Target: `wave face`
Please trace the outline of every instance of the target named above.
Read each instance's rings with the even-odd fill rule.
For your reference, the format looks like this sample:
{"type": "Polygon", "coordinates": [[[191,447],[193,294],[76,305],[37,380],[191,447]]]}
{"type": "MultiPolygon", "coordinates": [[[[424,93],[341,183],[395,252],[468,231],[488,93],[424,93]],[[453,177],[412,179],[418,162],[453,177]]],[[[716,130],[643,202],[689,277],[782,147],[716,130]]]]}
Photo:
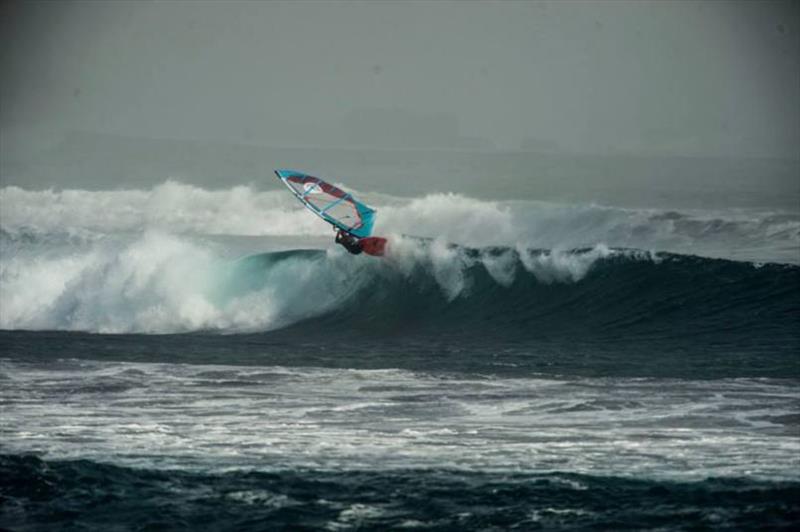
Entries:
{"type": "Polygon", "coordinates": [[[125,244],[103,240],[64,245],[57,252],[52,244],[24,243],[6,236],[0,278],[3,284],[0,326],[4,329],[52,330],[123,334],[208,333],[261,334],[290,346],[301,342],[331,349],[401,351],[406,356],[433,352],[464,349],[505,353],[509,363],[518,364],[535,353],[558,359],[554,350],[584,346],[600,358],[638,360],[661,353],[702,352],[711,357],[723,354],[729,361],[743,353],[772,361],[767,365],[775,371],[791,368],[791,355],[800,349],[797,317],[800,313],[800,266],[781,264],[756,264],[690,256],[601,247],[565,251],[499,247],[476,249],[402,237],[391,240],[392,254],[384,259],[349,255],[340,250],[290,250],[249,255],[238,259],[227,257],[212,243],[152,231],[125,244]]]}
{"type": "Polygon", "coordinates": [[[49,329],[112,332],[168,333],[213,330],[236,332],[270,330],[313,317],[327,317],[316,325],[386,333],[403,324],[419,330],[471,330],[480,323],[479,335],[494,332],[525,337],[579,328],[585,333],[634,335],[729,330],[740,325],[780,332],[799,308],[800,268],[792,265],[768,264],[762,265],[696,257],[602,247],[565,251],[496,247],[477,249],[463,248],[436,241],[402,238],[391,240],[391,255],[383,260],[350,256],[340,251],[304,250],[261,253],[233,260],[225,258],[210,245],[161,233],[148,233],[126,245],[101,242],[57,254],[17,248],[5,242],[2,269],[4,311],[0,323],[5,329],[49,329]]]}

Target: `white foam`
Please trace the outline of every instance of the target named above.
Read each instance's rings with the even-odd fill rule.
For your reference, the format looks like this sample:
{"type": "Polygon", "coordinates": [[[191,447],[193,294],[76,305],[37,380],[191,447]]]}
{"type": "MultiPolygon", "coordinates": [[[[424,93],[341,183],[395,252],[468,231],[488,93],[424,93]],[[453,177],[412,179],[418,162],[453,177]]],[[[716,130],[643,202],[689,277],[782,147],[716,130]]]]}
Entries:
{"type": "Polygon", "coordinates": [[[343,274],[336,266],[347,267],[342,261],[328,261],[325,267],[312,260],[290,260],[248,275],[257,285],[249,291],[229,293],[229,280],[237,264],[221,259],[211,246],[152,230],[127,244],[103,241],[87,250],[66,248],[63,255],[32,255],[20,252],[0,261],[0,328],[80,330],[109,333],[135,332],[164,333],[214,329],[237,331],[271,329],[325,311],[347,296],[359,279],[355,275],[346,287],[330,278],[343,274]]]}
{"type": "Polygon", "coordinates": [[[9,230],[25,228],[45,233],[71,228],[103,233],[159,229],[177,233],[186,232],[216,235],[321,235],[330,233],[329,226],[298,207],[297,201],[284,191],[257,191],[247,186],[236,186],[226,190],[207,190],[173,181],[168,181],[149,190],[95,191],[75,190],[52,191],[30,191],[15,187],[0,188],[0,206],[3,212],[2,225],[9,230]]]}
{"type": "Polygon", "coordinates": [[[480,257],[480,261],[497,284],[508,288],[515,280],[517,273],[517,257],[511,249],[506,249],[498,254],[493,254],[489,252],[483,252],[480,257]]]}
{"type": "MultiPolygon", "coordinates": [[[[696,381],[646,379],[481,379],[394,370],[350,370],[315,368],[279,368],[71,361],[40,365],[0,359],[3,374],[10,376],[3,384],[4,414],[0,437],[4,452],[42,452],[49,458],[87,459],[141,467],[229,470],[302,468],[380,470],[442,468],[512,472],[569,472],[619,476],[638,476],[690,480],[711,477],[742,477],[799,480],[800,448],[796,435],[796,422],[763,423],[764,416],[796,417],[800,398],[795,380],[731,379],[696,381]]],[[[279,506],[292,503],[255,490],[235,495],[243,500],[279,506]]],[[[580,491],[587,487],[574,479],[560,479],[563,486],[580,491]]],[[[369,509],[353,508],[342,520],[354,519],[369,509]]]]}
{"type": "MultiPolygon", "coordinates": [[[[660,211],[652,209],[627,209],[595,205],[569,205],[532,201],[486,201],[455,194],[433,194],[415,198],[399,198],[367,192],[364,196],[379,210],[375,230],[377,234],[405,234],[436,238],[466,246],[521,246],[527,248],[559,248],[590,247],[602,242],[613,247],[649,249],[758,261],[800,262],[800,214],[759,211],[660,211]]],[[[66,232],[78,234],[133,232],[155,229],[180,234],[316,237],[330,236],[330,227],[301,207],[293,197],[282,189],[262,191],[249,186],[234,186],[228,189],[209,190],[171,180],[147,190],[89,191],[83,190],[33,191],[11,186],[0,189],[0,226],[8,232],[32,231],[39,234],[66,232]]]]}
{"type": "Polygon", "coordinates": [[[420,198],[416,198],[400,206],[388,206],[380,209],[380,214],[377,219],[376,231],[387,230],[393,232],[434,237],[464,245],[488,245],[494,243],[511,243],[521,234],[521,228],[515,225],[515,219],[510,207],[499,202],[478,200],[455,194],[433,194],[420,198]]]}
{"type": "Polygon", "coordinates": [[[607,257],[615,253],[606,246],[601,244],[596,246],[588,252],[582,253],[561,250],[541,251],[533,251],[522,248],[518,249],[519,257],[526,270],[534,274],[538,280],[545,283],[564,282],[575,282],[580,280],[586,275],[593,264],[599,259],[607,257]]]}

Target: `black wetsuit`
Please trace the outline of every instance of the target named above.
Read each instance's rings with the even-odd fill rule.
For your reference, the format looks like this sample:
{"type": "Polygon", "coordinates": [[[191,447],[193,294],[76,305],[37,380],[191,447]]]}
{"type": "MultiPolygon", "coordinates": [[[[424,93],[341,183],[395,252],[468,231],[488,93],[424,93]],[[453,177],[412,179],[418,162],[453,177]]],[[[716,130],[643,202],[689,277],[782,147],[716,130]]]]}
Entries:
{"type": "Polygon", "coordinates": [[[339,231],[336,236],[335,242],[346,248],[351,254],[357,255],[363,252],[359,239],[343,231],[339,231]]]}

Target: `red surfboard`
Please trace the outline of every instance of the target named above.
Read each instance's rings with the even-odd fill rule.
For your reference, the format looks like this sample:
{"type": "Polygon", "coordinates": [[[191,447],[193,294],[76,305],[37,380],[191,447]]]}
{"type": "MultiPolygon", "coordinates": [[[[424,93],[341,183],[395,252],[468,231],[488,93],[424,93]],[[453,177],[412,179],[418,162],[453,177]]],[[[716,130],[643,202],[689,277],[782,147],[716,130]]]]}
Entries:
{"type": "Polygon", "coordinates": [[[359,244],[360,244],[364,253],[374,256],[383,256],[385,253],[387,242],[387,238],[377,237],[366,237],[359,240],[359,244]]]}

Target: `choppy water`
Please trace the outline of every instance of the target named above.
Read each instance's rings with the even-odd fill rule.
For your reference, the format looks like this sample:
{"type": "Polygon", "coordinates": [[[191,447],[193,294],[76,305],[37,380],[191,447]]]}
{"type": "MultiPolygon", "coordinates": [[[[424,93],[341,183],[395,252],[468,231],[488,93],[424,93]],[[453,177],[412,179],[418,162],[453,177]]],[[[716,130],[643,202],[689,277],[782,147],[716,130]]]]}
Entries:
{"type": "Polygon", "coordinates": [[[329,247],[328,229],[279,195],[245,189],[212,192],[171,182],[149,191],[43,193],[7,187],[0,192],[0,454],[0,526],[14,530],[87,529],[490,529],[585,528],[618,529],[792,529],[800,520],[800,215],[790,212],[679,212],[523,202],[487,202],[447,195],[408,199],[374,196],[391,249],[387,258],[354,257],[329,247]]]}

